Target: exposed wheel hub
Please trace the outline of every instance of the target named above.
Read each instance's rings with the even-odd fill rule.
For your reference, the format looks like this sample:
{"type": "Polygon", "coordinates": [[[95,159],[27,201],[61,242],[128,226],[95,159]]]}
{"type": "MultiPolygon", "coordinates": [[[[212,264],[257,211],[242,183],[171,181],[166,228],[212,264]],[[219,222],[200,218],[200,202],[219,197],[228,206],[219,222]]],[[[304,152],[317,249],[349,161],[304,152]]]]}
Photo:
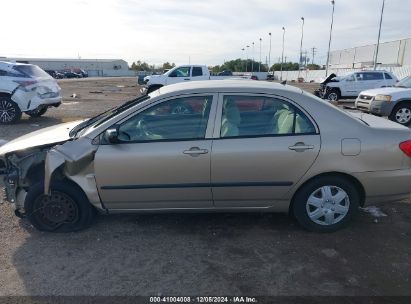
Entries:
{"type": "Polygon", "coordinates": [[[42,218],[44,222],[54,225],[58,224],[74,222],[78,219],[78,208],[76,204],[70,197],[63,193],[54,192],[49,196],[43,195],[38,199],[39,207],[40,218],[42,218]]]}

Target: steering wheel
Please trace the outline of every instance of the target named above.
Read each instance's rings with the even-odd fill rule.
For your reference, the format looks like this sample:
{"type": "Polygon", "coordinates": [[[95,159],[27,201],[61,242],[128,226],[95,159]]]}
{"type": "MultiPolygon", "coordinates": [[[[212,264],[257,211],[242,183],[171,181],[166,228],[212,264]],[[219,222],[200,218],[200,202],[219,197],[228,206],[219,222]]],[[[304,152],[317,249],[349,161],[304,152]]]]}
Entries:
{"type": "Polygon", "coordinates": [[[176,104],[172,106],[170,113],[173,114],[193,114],[194,112],[193,108],[189,105],[184,103],[176,103],[176,104]]]}

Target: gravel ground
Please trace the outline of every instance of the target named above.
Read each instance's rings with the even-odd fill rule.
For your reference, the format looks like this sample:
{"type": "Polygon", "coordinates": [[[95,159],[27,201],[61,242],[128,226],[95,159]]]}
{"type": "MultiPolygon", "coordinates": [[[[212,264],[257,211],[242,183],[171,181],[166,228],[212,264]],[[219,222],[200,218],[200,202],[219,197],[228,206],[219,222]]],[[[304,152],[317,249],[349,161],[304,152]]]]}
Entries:
{"type": "MultiPolygon", "coordinates": [[[[376,217],[363,211],[347,229],[331,234],[314,234],[300,229],[293,220],[282,214],[184,214],[100,216],[91,228],[82,232],[70,234],[52,234],[38,232],[25,221],[15,217],[11,207],[0,199],[0,296],[11,295],[251,295],[372,295],[411,295],[411,203],[407,201],[378,205],[387,217],[376,217]]],[[[0,126],[0,138],[12,139],[27,132],[58,123],[88,117],[138,95],[138,86],[133,78],[91,79],[81,80],[61,80],[60,84],[63,90],[64,102],[60,108],[51,110],[43,117],[36,119],[25,118],[14,126],[0,126]],[[78,94],[78,98],[69,97],[74,93],[78,94]]],[[[303,88],[312,90],[313,84],[305,84],[303,88]]]]}

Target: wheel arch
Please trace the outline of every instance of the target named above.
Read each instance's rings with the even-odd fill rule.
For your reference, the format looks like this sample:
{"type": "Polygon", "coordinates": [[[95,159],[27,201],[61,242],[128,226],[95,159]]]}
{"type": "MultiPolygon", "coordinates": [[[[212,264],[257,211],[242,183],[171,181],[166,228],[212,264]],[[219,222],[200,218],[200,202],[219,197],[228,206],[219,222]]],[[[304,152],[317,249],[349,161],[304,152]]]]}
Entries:
{"type": "Polygon", "coordinates": [[[292,214],[293,205],[295,200],[295,197],[304,186],[315,179],[322,177],[338,177],[343,178],[351,182],[358,191],[360,198],[359,206],[363,207],[365,202],[365,194],[366,196],[365,190],[363,186],[359,180],[353,176],[346,173],[344,173],[335,171],[333,172],[328,172],[319,174],[312,177],[307,180],[302,184],[300,185],[293,195],[291,201],[289,208],[289,214],[292,214]]]}

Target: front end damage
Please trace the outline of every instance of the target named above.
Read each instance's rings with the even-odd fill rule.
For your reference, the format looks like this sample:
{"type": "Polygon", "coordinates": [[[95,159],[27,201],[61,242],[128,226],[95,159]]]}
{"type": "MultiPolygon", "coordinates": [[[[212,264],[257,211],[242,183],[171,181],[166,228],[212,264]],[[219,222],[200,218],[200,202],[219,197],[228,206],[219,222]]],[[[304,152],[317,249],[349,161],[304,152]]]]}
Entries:
{"type": "Polygon", "coordinates": [[[84,192],[93,206],[102,211],[104,210],[99,197],[94,172],[94,156],[98,146],[92,144],[90,139],[86,138],[81,138],[74,141],[69,141],[59,144],[40,147],[29,149],[22,151],[15,151],[7,154],[0,159],[0,173],[3,177],[3,181],[5,190],[5,199],[10,203],[14,204],[16,215],[21,217],[25,216],[25,201],[27,194],[32,186],[39,183],[44,183],[44,194],[49,195],[54,181],[63,181],[72,182],[78,185],[84,192]]]}
{"type": "Polygon", "coordinates": [[[339,82],[339,80],[335,78],[337,77],[336,74],[331,73],[327,78],[320,82],[320,87],[316,90],[314,91],[314,95],[315,95],[323,99],[327,96],[328,91],[332,88],[326,85],[331,82],[339,82]]]}

